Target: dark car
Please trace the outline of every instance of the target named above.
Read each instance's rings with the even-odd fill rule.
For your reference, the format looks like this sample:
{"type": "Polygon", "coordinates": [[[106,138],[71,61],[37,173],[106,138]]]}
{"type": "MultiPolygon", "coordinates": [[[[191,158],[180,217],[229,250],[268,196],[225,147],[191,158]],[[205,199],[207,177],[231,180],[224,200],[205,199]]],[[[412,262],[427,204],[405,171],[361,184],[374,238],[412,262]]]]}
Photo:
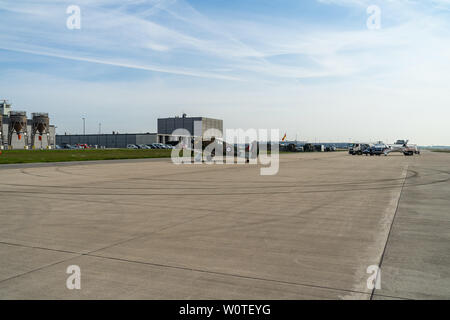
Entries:
{"type": "Polygon", "coordinates": [[[372,155],[370,156],[376,155],[381,156],[379,155],[384,154],[384,151],[388,148],[386,145],[382,144],[376,144],[378,145],[371,146],[367,148],[363,151],[363,154],[368,155],[372,155]]]}
{"type": "Polygon", "coordinates": [[[77,149],[76,146],[75,146],[68,144],[63,144],[62,147],[64,149],[68,149],[72,150],[73,149],[77,149]]]}
{"type": "Polygon", "coordinates": [[[375,144],[375,145],[371,147],[371,151],[372,155],[378,155],[384,154],[385,150],[389,148],[384,144],[375,144]]]}
{"type": "Polygon", "coordinates": [[[372,156],[373,155],[372,151],[372,147],[371,147],[364,149],[362,152],[362,154],[367,156],[370,155],[372,156]]]}

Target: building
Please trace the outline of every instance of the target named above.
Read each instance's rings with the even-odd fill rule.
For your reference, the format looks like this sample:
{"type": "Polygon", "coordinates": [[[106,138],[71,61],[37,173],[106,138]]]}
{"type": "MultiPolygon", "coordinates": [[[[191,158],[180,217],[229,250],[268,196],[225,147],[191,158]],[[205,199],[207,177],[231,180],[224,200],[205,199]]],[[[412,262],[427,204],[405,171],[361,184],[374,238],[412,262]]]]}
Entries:
{"type": "Polygon", "coordinates": [[[9,104],[7,100],[2,100],[4,101],[0,101],[0,114],[4,116],[9,116],[11,109],[11,104],[9,104]]]}
{"type": "Polygon", "coordinates": [[[55,146],[55,126],[51,125],[48,113],[32,113],[32,118],[28,120],[26,111],[15,111],[11,110],[11,105],[5,100],[0,101],[0,149],[49,149],[55,146]]]}
{"type": "Polygon", "coordinates": [[[201,136],[204,140],[208,140],[214,137],[219,138],[223,138],[223,120],[209,118],[203,117],[188,117],[184,113],[182,117],[158,118],[158,136],[159,142],[163,143],[180,140],[180,135],[173,136],[173,132],[177,129],[184,129],[188,131],[191,137],[201,136]],[[215,129],[221,134],[211,134],[207,131],[211,129],[215,129]],[[196,131],[197,131],[201,134],[199,136],[196,131]]]}
{"type": "Polygon", "coordinates": [[[119,134],[113,133],[115,134],[90,134],[82,135],[84,134],[76,135],[56,135],[56,144],[62,146],[67,145],[86,144],[90,146],[96,146],[100,148],[102,147],[109,148],[126,148],[128,144],[133,144],[137,145],[144,144],[152,144],[158,142],[157,135],[156,133],[135,133],[119,134]]]}
{"type": "Polygon", "coordinates": [[[223,124],[222,120],[200,117],[187,117],[184,113],[182,117],[162,118],[157,119],[157,123],[158,129],[157,133],[132,133],[120,134],[116,133],[108,134],[92,134],[60,135],[56,135],[56,144],[62,146],[67,145],[86,144],[90,146],[96,146],[100,148],[125,148],[130,144],[141,145],[139,144],[170,143],[174,144],[180,140],[181,135],[174,136],[172,133],[177,129],[186,129],[189,137],[194,137],[196,127],[205,140],[209,140],[212,136],[222,138],[223,124]],[[221,133],[212,135],[208,133],[208,129],[217,129],[221,133]]]}

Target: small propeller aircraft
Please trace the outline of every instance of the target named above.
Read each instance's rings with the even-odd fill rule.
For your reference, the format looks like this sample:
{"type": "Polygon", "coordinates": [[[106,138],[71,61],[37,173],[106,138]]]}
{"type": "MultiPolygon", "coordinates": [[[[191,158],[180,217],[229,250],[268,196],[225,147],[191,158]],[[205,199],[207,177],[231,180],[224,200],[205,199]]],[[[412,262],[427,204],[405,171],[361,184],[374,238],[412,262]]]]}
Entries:
{"type": "Polygon", "coordinates": [[[384,150],[384,154],[386,157],[389,153],[396,152],[402,153],[406,156],[409,156],[414,154],[415,153],[420,153],[417,148],[416,146],[408,145],[409,140],[397,140],[395,144],[389,145],[387,146],[389,147],[384,150]]]}

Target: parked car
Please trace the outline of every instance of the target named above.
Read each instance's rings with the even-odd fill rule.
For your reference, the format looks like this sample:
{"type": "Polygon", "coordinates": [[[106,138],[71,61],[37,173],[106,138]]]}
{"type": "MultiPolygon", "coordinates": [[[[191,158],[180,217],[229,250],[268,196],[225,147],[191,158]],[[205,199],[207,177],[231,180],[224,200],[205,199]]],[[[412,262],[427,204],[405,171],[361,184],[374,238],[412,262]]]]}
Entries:
{"type": "Polygon", "coordinates": [[[62,148],[65,149],[71,149],[69,150],[77,149],[77,147],[69,144],[63,144],[62,148]]]}
{"type": "Polygon", "coordinates": [[[169,145],[160,143],[156,143],[154,144],[158,147],[156,148],[163,149],[170,149],[171,147],[169,145]]]}
{"type": "Polygon", "coordinates": [[[369,155],[373,156],[372,149],[372,147],[369,147],[362,151],[362,154],[367,156],[369,155]]]}
{"type": "Polygon", "coordinates": [[[314,151],[319,152],[324,152],[325,150],[325,149],[324,145],[314,145],[314,151]]]}
{"type": "Polygon", "coordinates": [[[137,146],[133,144],[128,144],[127,147],[127,149],[139,149],[138,146],[137,146]]]}
{"type": "Polygon", "coordinates": [[[384,154],[385,150],[389,148],[384,144],[377,144],[371,147],[371,149],[372,155],[376,155],[380,156],[380,155],[384,154]]]}
{"type": "Polygon", "coordinates": [[[384,152],[388,147],[384,144],[376,144],[372,146],[370,146],[363,151],[362,154],[366,155],[366,156],[370,155],[371,156],[376,155],[380,156],[380,155],[384,154],[384,152]]]}
{"type": "Polygon", "coordinates": [[[313,145],[310,143],[306,143],[305,145],[304,143],[303,150],[305,152],[312,152],[316,149],[314,149],[314,145],[313,145]]]}

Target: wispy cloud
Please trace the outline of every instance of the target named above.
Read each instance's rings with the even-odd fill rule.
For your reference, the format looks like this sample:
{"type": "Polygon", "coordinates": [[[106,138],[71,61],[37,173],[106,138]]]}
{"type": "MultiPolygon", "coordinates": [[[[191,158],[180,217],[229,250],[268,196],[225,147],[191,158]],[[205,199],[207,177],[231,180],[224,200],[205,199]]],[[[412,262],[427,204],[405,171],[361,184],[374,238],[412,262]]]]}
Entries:
{"type": "MultiPolygon", "coordinates": [[[[217,79],[257,79],[263,77],[307,79],[321,77],[336,77],[362,73],[380,64],[376,57],[388,55],[402,47],[406,50],[414,50],[417,34],[424,34],[421,22],[416,20],[424,16],[414,11],[414,16],[398,25],[389,26],[377,33],[368,31],[364,26],[365,16],[361,16],[361,28],[357,30],[336,30],[334,26],[309,28],[310,32],[302,33],[284,25],[271,26],[269,16],[266,22],[244,22],[240,21],[216,22],[200,13],[183,0],[98,1],[78,0],[82,13],[82,30],[67,30],[65,26],[66,8],[72,2],[63,0],[53,1],[44,0],[36,1],[23,0],[12,3],[0,1],[1,18],[0,27],[3,31],[0,37],[3,48],[42,55],[142,70],[217,79]],[[287,66],[275,58],[281,55],[295,55],[301,57],[287,66]],[[310,63],[305,63],[303,57],[310,63]]],[[[404,15],[404,10],[411,12],[405,1],[386,1],[386,13],[394,11],[404,15]]],[[[363,6],[370,2],[363,0],[317,0],[323,4],[363,6]]],[[[449,25],[425,26],[431,33],[449,25]]]]}
{"type": "MultiPolygon", "coordinates": [[[[393,99],[389,101],[380,100],[380,104],[392,106],[391,101],[401,105],[409,93],[415,97],[410,104],[426,101],[439,104],[439,112],[447,101],[443,96],[437,102],[435,96],[450,82],[450,23],[449,14],[450,0],[415,1],[411,0],[315,0],[301,2],[305,6],[315,4],[309,10],[313,16],[310,20],[292,19],[292,15],[278,16],[269,11],[255,13],[248,9],[235,14],[217,9],[208,11],[198,2],[197,7],[184,0],[28,0],[0,1],[0,63],[8,64],[8,69],[22,70],[21,66],[9,62],[7,53],[13,51],[29,55],[29,62],[34,55],[41,65],[35,68],[43,74],[49,73],[72,82],[71,76],[60,71],[47,58],[45,66],[42,57],[54,58],[61,67],[61,59],[85,68],[85,78],[91,77],[106,86],[110,81],[109,73],[99,77],[95,66],[102,67],[120,82],[122,74],[136,70],[148,71],[149,78],[154,77],[165,84],[156,88],[170,95],[171,90],[187,95],[192,93],[179,87],[190,87],[194,83],[201,85],[190,105],[191,110],[202,103],[201,97],[222,108],[228,105],[238,105],[241,111],[247,107],[251,113],[266,108],[268,104],[280,101],[291,114],[312,106],[332,105],[336,100],[344,100],[340,90],[348,90],[350,104],[361,105],[365,104],[363,93],[374,99],[371,90],[393,99]],[[66,25],[66,8],[74,2],[81,7],[82,30],[67,30],[66,25]],[[376,3],[381,9],[381,30],[367,30],[367,7],[376,3]],[[320,90],[331,96],[330,101],[321,100],[320,90]],[[165,74],[173,75],[165,83],[165,74]],[[259,100],[260,91],[265,92],[259,100]]],[[[146,86],[135,86],[130,92],[146,101],[151,98],[140,91],[146,86]]],[[[295,0],[279,0],[279,13],[285,6],[295,0]]],[[[189,98],[183,97],[176,101],[168,97],[173,106],[189,98]]],[[[73,82],[87,92],[89,87],[73,82]]],[[[164,104],[160,94],[156,103],[164,104]]],[[[111,91],[117,91],[117,87],[111,84],[111,91]]],[[[265,112],[270,120],[276,117],[265,112]]],[[[155,82],[149,82],[148,87],[155,86],[155,82]]],[[[95,91],[88,96],[95,97],[95,91]]]]}
{"type": "Polygon", "coordinates": [[[164,73],[168,73],[187,76],[200,77],[227,80],[240,80],[235,77],[211,73],[204,73],[195,71],[185,70],[178,68],[162,67],[150,65],[136,65],[131,63],[115,61],[110,61],[84,57],[46,52],[42,50],[38,51],[23,49],[16,48],[12,47],[4,47],[0,46],[1,50],[11,51],[31,54],[57,58],[64,59],[107,65],[133,69],[151,71],[164,73]]]}
{"type": "Polygon", "coordinates": [[[88,1],[84,0],[79,3],[82,11],[82,29],[72,31],[65,28],[65,9],[71,1],[18,1],[13,4],[0,2],[0,8],[3,12],[0,27],[4,31],[0,37],[5,47],[33,53],[58,57],[127,67],[160,72],[234,80],[238,77],[211,71],[216,70],[224,64],[230,65],[233,60],[248,57],[257,57],[262,55],[239,41],[220,29],[186,3],[182,1],[88,1]],[[143,12],[139,10],[143,4],[150,8],[143,12]],[[197,59],[202,55],[212,61],[207,64],[205,59],[197,59]],[[172,27],[166,27],[160,21],[161,19],[172,27]],[[118,62],[118,58],[128,61],[127,63],[118,62]],[[183,55],[192,58],[183,59],[183,55]],[[172,58],[168,64],[168,58],[172,58]]]}

